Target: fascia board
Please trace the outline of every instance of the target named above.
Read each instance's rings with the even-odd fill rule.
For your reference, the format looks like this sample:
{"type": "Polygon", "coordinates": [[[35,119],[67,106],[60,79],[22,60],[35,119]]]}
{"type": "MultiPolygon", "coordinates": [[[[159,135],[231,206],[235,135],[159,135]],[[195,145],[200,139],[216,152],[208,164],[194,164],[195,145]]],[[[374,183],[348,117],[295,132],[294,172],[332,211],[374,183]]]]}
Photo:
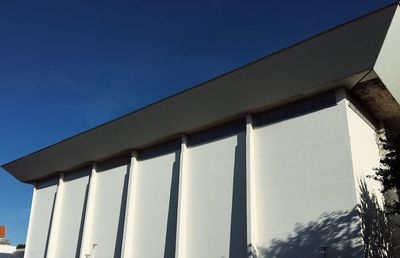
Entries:
{"type": "Polygon", "coordinates": [[[397,6],[395,13],[381,49],[376,62],[374,66],[374,70],[378,76],[387,88],[397,102],[400,103],[400,7],[397,6]]]}

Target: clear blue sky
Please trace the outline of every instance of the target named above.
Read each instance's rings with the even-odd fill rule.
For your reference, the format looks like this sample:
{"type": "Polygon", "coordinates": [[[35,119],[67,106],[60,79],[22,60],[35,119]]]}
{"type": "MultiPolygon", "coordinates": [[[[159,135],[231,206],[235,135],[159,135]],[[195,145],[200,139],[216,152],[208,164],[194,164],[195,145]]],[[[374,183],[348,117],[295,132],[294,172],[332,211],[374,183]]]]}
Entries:
{"type": "MultiPolygon", "coordinates": [[[[174,1],[79,1],[32,1],[2,0],[0,7],[0,165],[5,163],[102,123],[194,85],[339,24],[385,5],[391,1],[364,0],[308,1],[273,1],[269,0],[235,1],[230,0],[174,1]]],[[[25,243],[31,200],[32,186],[21,183],[0,168],[0,225],[8,226],[9,237],[14,244],[25,243]]]]}

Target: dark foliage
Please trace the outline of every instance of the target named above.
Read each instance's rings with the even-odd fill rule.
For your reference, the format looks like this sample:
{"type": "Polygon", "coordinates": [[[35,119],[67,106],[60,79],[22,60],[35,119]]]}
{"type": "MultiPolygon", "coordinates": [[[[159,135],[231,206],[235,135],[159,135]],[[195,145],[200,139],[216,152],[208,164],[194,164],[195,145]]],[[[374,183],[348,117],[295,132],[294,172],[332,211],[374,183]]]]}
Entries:
{"type": "Polygon", "coordinates": [[[18,249],[24,249],[25,248],[25,244],[19,244],[15,247],[18,249]]]}
{"type": "MultiPolygon", "coordinates": [[[[380,142],[385,153],[380,161],[380,167],[375,169],[375,174],[373,178],[381,182],[382,186],[382,192],[386,193],[390,191],[396,193],[398,197],[399,197],[400,181],[400,130],[386,129],[385,138],[380,138],[380,142]]],[[[400,203],[398,198],[387,200],[385,204],[385,212],[389,215],[400,215],[400,203]]]]}
{"type": "Polygon", "coordinates": [[[360,203],[358,206],[359,213],[361,220],[361,224],[363,243],[363,249],[364,257],[369,258],[373,258],[375,257],[380,258],[393,257],[392,253],[391,236],[391,231],[388,222],[384,213],[380,207],[375,194],[369,192],[366,182],[364,180],[360,180],[359,185],[360,203]]]}

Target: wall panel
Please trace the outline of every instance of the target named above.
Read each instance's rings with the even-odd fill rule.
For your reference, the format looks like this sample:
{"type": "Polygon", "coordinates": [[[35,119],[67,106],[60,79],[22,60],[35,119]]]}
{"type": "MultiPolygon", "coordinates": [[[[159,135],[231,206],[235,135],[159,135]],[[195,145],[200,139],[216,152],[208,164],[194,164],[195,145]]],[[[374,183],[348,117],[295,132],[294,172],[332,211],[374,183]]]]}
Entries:
{"type": "Polygon", "coordinates": [[[47,180],[41,181],[37,183],[34,200],[32,204],[33,213],[31,215],[29,227],[29,235],[27,241],[27,248],[25,256],[28,258],[41,258],[46,257],[47,248],[49,240],[49,235],[51,227],[51,222],[53,214],[54,204],[57,190],[58,178],[52,178],[47,180]]]}
{"type": "Polygon", "coordinates": [[[124,223],[126,195],[127,185],[128,181],[129,157],[123,157],[99,163],[97,169],[96,187],[95,191],[93,219],[91,226],[90,238],[87,242],[88,245],[96,244],[94,251],[96,258],[101,258],[120,257],[121,253],[123,233],[124,223]]]}
{"type": "Polygon", "coordinates": [[[360,193],[361,184],[364,182],[368,188],[369,193],[377,196],[380,205],[383,206],[382,194],[380,192],[380,183],[377,181],[367,177],[367,175],[374,175],[374,168],[378,167],[380,159],[379,148],[377,142],[377,136],[375,130],[358,115],[352,108],[348,107],[347,109],[348,113],[348,122],[350,138],[352,161],[356,186],[357,191],[360,193]]]}
{"type": "Polygon", "coordinates": [[[91,169],[89,168],[83,170],[71,172],[64,175],[63,191],[63,198],[59,201],[62,201],[59,231],[54,233],[56,234],[55,253],[56,257],[61,258],[79,257],[80,247],[83,230],[84,217],[89,185],[89,177],[91,169]]]}
{"type": "Polygon", "coordinates": [[[346,112],[346,101],[342,100],[338,105],[266,126],[256,128],[254,132],[254,152],[257,200],[258,245],[267,257],[321,257],[321,247],[329,247],[328,255],[341,255],[345,257],[361,257],[361,251],[359,247],[360,236],[358,228],[353,223],[357,220],[355,208],[357,203],[354,185],[346,112]],[[341,236],[343,230],[347,230],[346,236],[341,236]]]}
{"type": "Polygon", "coordinates": [[[246,257],[246,208],[245,143],[245,133],[241,132],[233,135],[192,146],[188,149],[187,162],[187,197],[184,215],[186,224],[185,237],[186,244],[184,257],[198,258],[211,257],[219,258],[246,257]]]}
{"type": "Polygon", "coordinates": [[[138,161],[133,192],[134,196],[133,213],[133,243],[125,243],[132,245],[132,257],[152,258],[155,257],[164,257],[175,258],[175,250],[176,228],[178,197],[179,171],[179,151],[176,151],[160,155],[147,159],[138,161]]]}

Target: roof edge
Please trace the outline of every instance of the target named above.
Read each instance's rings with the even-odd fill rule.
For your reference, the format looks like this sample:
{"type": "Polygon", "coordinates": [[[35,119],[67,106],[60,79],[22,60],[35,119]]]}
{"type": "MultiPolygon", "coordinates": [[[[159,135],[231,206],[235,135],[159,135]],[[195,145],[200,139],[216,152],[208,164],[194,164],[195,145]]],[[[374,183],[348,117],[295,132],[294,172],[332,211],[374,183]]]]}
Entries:
{"type": "Polygon", "coordinates": [[[130,115],[151,107],[159,103],[192,90],[210,82],[214,81],[242,69],[246,67],[257,63],[280,53],[307,42],[315,38],[328,33],[336,29],[340,28],[364,18],[373,14],[394,6],[395,5],[399,5],[400,1],[396,1],[380,8],[362,15],[343,23],[339,24],[305,39],[297,42],[291,45],[266,55],[262,57],[248,63],[240,66],[222,74],[214,77],[210,79],[199,83],[186,89],[171,95],[149,104],[123,115],[89,129],[83,131],[77,134],[75,134],[62,140],[30,153],[14,160],[1,165],[2,168],[6,170],[6,166],[21,159],[25,158],[64,142],[83,134],[90,132],[99,128],[105,126],[130,115]]]}

